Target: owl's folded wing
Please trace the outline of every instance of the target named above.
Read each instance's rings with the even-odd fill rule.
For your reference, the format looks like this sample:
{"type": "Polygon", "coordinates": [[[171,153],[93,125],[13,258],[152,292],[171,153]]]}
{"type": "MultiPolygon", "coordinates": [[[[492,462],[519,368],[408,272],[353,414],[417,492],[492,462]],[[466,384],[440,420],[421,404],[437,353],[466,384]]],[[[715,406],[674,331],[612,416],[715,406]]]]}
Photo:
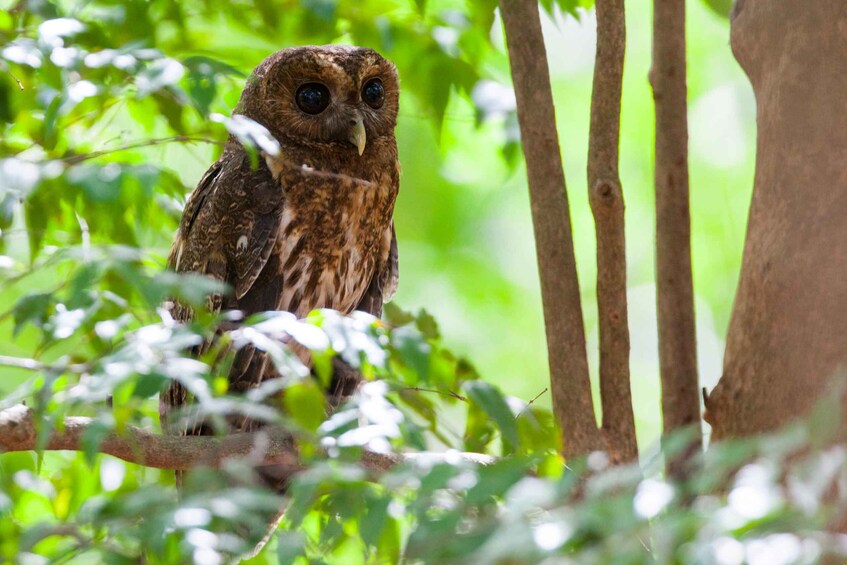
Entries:
{"type": "MultiPolygon", "coordinates": [[[[213,312],[229,309],[240,309],[250,312],[276,309],[281,291],[280,285],[262,285],[261,291],[249,292],[265,268],[276,240],[283,201],[283,192],[263,163],[255,170],[244,151],[231,151],[226,153],[206,173],[189,199],[169,259],[169,266],[177,272],[192,272],[208,276],[227,284],[231,289],[229,293],[213,293],[209,298],[208,307],[213,312]]],[[[229,380],[249,380],[261,374],[263,367],[253,367],[261,358],[254,359],[254,347],[246,346],[237,351],[229,380]]],[[[168,413],[172,407],[187,403],[186,390],[173,381],[161,397],[160,410],[164,424],[168,425],[168,413]]],[[[184,321],[192,319],[193,313],[189,307],[176,302],[173,311],[174,318],[184,321]]],[[[192,434],[203,433],[196,422],[189,422],[186,428],[174,431],[192,434]]]]}
{"type": "Polygon", "coordinates": [[[393,221],[385,236],[387,256],[379,269],[375,272],[371,281],[358,305],[355,310],[366,312],[378,317],[381,316],[383,304],[391,300],[396,292],[399,280],[399,262],[397,240],[393,221]]]}
{"type": "MultiPolygon", "coordinates": [[[[225,155],[209,169],[188,201],[169,261],[170,266],[178,272],[194,272],[210,276],[228,284],[234,289],[234,295],[227,300],[222,295],[211,296],[209,306],[212,311],[239,307],[239,301],[248,293],[266,265],[276,240],[282,208],[283,192],[263,165],[254,170],[245,152],[235,152],[225,155]]],[[[268,297],[267,304],[257,305],[260,309],[270,310],[276,308],[276,298],[268,297]]]]}

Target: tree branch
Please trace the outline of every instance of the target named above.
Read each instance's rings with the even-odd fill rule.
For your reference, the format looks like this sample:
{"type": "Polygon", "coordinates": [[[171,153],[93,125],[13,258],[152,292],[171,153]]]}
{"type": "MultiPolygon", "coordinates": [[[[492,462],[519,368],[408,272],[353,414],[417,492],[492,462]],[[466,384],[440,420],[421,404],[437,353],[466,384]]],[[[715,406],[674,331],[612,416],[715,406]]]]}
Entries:
{"type": "Polygon", "coordinates": [[[566,187],[556,127],[554,106],[538,6],[536,0],[500,0],[499,5],[504,25],[516,97],[523,151],[526,163],[543,303],[553,406],[564,440],[563,452],[566,457],[584,455],[594,450],[605,449],[596,421],[591,393],[579,286],[575,260],[566,187]]]}
{"type": "Polygon", "coordinates": [[[94,151],[89,153],[74,155],[64,158],[63,161],[68,165],[74,165],[84,161],[110,154],[123,151],[172,143],[203,143],[224,146],[225,142],[203,137],[179,135],[163,138],[157,138],[137,141],[121,146],[110,149],[94,151]]]}
{"type": "MultiPolygon", "coordinates": [[[[291,434],[281,427],[269,427],[253,433],[239,433],[221,437],[160,435],[129,425],[122,434],[110,433],[103,439],[98,451],[132,463],[160,469],[185,470],[200,466],[220,468],[226,460],[240,457],[249,459],[257,465],[279,465],[290,476],[301,470],[298,451],[291,434]]],[[[15,405],[0,412],[0,452],[31,451],[37,448],[38,431],[32,410],[24,405],[15,405]]],[[[439,461],[459,459],[478,464],[486,465],[494,462],[494,458],[483,454],[450,452],[434,453],[384,454],[365,451],[361,462],[371,471],[384,472],[404,461],[424,460],[439,461]]],[[[60,428],[52,432],[44,447],[45,451],[83,451],[83,436],[94,421],[88,417],[67,417],[60,428]]]]}
{"type": "MultiPolygon", "coordinates": [[[[700,424],[694,308],[690,239],[686,62],[685,0],[654,0],[653,29],[653,66],[650,72],[656,111],[656,153],[655,176],[657,240],[656,260],[657,276],[657,308],[664,436],[679,429],[700,424]]],[[[683,475],[686,457],[667,464],[673,476],[683,475]]],[[[689,453],[701,447],[700,429],[689,453]]]]}
{"type": "Polygon", "coordinates": [[[596,0],[597,42],[592,94],[588,165],[589,200],[595,221],[597,245],[597,291],[600,352],[600,382],[604,429],[614,458],[626,462],[636,460],[638,456],[631,392],[629,363],[630,341],[628,326],[624,200],[619,174],[619,151],[622,84],[626,37],[624,0],[596,0]]]}

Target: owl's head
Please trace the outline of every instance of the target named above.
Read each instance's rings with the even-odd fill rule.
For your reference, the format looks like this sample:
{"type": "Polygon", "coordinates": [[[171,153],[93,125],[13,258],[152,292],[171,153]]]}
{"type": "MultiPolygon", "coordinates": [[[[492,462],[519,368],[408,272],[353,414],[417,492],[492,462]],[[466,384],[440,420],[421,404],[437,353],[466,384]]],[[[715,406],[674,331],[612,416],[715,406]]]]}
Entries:
{"type": "Polygon", "coordinates": [[[265,59],[254,71],[248,81],[235,112],[247,116],[265,126],[280,140],[314,146],[326,144],[345,151],[356,151],[361,156],[369,142],[383,136],[393,136],[398,108],[399,87],[396,69],[392,63],[371,49],[351,46],[329,45],[294,47],[277,52],[265,59]]]}

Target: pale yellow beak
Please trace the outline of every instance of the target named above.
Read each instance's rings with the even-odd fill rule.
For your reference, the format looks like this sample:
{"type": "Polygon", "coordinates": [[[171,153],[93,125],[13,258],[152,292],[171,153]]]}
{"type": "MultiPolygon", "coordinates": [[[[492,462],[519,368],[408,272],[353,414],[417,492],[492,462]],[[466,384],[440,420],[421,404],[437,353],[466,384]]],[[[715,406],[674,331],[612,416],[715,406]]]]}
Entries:
{"type": "Polygon", "coordinates": [[[361,156],[365,149],[367,141],[365,128],[363,124],[363,120],[361,116],[357,116],[355,121],[349,131],[348,141],[357,148],[359,156],[361,156]]]}

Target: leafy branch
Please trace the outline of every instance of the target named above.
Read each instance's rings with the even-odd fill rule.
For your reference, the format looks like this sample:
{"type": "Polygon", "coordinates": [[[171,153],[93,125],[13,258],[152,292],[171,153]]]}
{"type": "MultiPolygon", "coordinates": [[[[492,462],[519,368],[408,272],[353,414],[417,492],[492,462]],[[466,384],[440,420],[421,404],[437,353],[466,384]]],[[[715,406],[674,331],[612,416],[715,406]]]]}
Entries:
{"type": "MultiPolygon", "coordinates": [[[[219,437],[203,436],[177,436],[157,434],[134,426],[127,426],[123,434],[109,433],[103,438],[97,451],[133,463],[153,468],[175,470],[186,470],[201,466],[219,468],[227,461],[236,458],[249,458],[254,465],[273,465],[281,467],[289,477],[302,469],[299,453],[291,433],[280,426],[271,426],[255,432],[233,434],[219,437]]],[[[0,411],[0,452],[32,451],[39,449],[39,432],[32,408],[19,404],[0,411]]],[[[85,451],[85,437],[96,421],[86,417],[67,417],[48,437],[42,449],[46,451],[85,451]]],[[[402,462],[425,459],[430,462],[453,461],[458,457],[455,452],[442,453],[428,452],[401,454],[389,454],[364,451],[361,464],[373,472],[383,472],[402,462]]],[[[496,459],[487,455],[467,452],[458,454],[459,458],[468,462],[484,465],[492,464],[496,459]]]]}

